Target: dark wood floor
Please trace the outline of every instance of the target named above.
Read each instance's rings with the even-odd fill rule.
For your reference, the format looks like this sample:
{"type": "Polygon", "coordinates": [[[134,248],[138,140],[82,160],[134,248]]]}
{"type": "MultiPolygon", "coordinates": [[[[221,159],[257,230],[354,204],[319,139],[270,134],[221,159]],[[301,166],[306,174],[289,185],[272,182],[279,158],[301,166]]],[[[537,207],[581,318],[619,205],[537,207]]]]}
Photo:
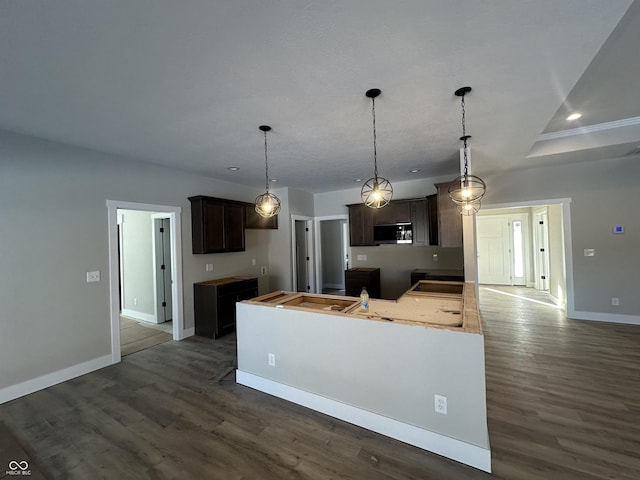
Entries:
{"type": "Polygon", "coordinates": [[[57,479],[297,479],[546,479],[640,479],[640,327],[567,320],[562,311],[546,304],[545,296],[538,297],[540,303],[519,299],[520,289],[482,289],[480,300],[486,339],[488,418],[494,470],[493,476],[234,383],[233,374],[217,382],[234,362],[235,340],[232,335],[216,341],[194,337],[180,342],[171,341],[127,356],[121,363],[1,405],[0,418],[35,457],[47,475],[57,479]]]}

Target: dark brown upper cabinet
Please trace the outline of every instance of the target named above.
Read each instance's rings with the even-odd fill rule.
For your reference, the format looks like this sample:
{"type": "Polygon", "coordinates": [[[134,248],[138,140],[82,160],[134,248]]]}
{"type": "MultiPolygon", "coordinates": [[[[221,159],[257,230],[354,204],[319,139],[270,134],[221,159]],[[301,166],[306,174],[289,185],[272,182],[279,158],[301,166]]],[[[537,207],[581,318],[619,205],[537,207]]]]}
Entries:
{"type": "Polygon", "coordinates": [[[189,197],[191,204],[192,228],[192,253],[200,254],[245,251],[245,203],[212,197],[202,196],[189,197]]]}
{"type": "Polygon", "coordinates": [[[365,204],[355,204],[351,205],[348,205],[349,217],[349,224],[350,246],[371,246],[375,245],[373,238],[373,227],[377,210],[366,206],[365,204]]]}
{"type": "Polygon", "coordinates": [[[375,215],[375,225],[385,225],[401,223],[411,223],[411,200],[398,200],[396,201],[392,201],[384,207],[376,210],[375,215]]]}
{"type": "Polygon", "coordinates": [[[437,191],[438,230],[439,234],[439,245],[442,247],[462,247],[463,243],[462,224],[461,214],[459,213],[456,205],[451,199],[448,194],[448,188],[451,182],[435,184],[437,191]]]}

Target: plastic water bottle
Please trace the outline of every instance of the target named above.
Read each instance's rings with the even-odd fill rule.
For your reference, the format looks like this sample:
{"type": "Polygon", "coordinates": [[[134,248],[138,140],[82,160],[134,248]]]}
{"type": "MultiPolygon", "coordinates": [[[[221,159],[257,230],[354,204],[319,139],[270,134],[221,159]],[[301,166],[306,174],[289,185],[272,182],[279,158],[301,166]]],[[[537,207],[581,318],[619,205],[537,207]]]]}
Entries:
{"type": "Polygon", "coordinates": [[[360,300],[361,306],[360,311],[366,314],[369,310],[369,295],[365,287],[362,287],[362,290],[360,296],[360,300]]]}

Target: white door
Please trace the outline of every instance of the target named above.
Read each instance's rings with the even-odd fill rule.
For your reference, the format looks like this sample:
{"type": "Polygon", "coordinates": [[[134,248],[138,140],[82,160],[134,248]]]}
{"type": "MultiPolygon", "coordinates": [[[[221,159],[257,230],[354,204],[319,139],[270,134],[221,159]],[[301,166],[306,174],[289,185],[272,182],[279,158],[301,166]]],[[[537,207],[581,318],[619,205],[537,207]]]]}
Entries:
{"type": "Polygon", "coordinates": [[[172,320],[172,286],[170,228],[170,219],[168,218],[153,218],[154,232],[153,236],[154,242],[154,249],[156,298],[156,322],[161,323],[172,320]]]}
{"type": "Polygon", "coordinates": [[[510,232],[509,220],[507,216],[489,216],[485,217],[479,216],[476,219],[477,249],[478,255],[478,282],[482,284],[487,284],[512,285],[511,273],[510,232]]]}

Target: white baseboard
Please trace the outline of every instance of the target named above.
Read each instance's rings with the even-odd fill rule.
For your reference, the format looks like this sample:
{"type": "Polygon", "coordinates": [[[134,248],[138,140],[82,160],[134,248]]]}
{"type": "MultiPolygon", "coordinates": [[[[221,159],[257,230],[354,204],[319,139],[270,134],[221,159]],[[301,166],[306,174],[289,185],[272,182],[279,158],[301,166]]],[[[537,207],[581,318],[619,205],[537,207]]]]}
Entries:
{"type": "Polygon", "coordinates": [[[261,377],[236,369],[236,383],[249,387],[292,402],[390,437],[487,472],[491,473],[491,454],[489,448],[483,448],[408,424],[365,410],[261,377]]]}
{"type": "Polygon", "coordinates": [[[158,324],[157,319],[155,315],[150,314],[129,309],[122,309],[121,314],[122,315],[133,319],[151,323],[158,324]]]}
{"type": "Polygon", "coordinates": [[[640,325],[640,316],[635,315],[613,314],[595,312],[573,311],[567,314],[568,317],[573,319],[595,321],[626,324],[636,325],[640,325]]]}
{"type": "Polygon", "coordinates": [[[0,389],[0,404],[4,403],[49,387],[91,372],[103,368],[112,364],[112,356],[110,354],[95,359],[31,379],[24,382],[0,389]]]}

